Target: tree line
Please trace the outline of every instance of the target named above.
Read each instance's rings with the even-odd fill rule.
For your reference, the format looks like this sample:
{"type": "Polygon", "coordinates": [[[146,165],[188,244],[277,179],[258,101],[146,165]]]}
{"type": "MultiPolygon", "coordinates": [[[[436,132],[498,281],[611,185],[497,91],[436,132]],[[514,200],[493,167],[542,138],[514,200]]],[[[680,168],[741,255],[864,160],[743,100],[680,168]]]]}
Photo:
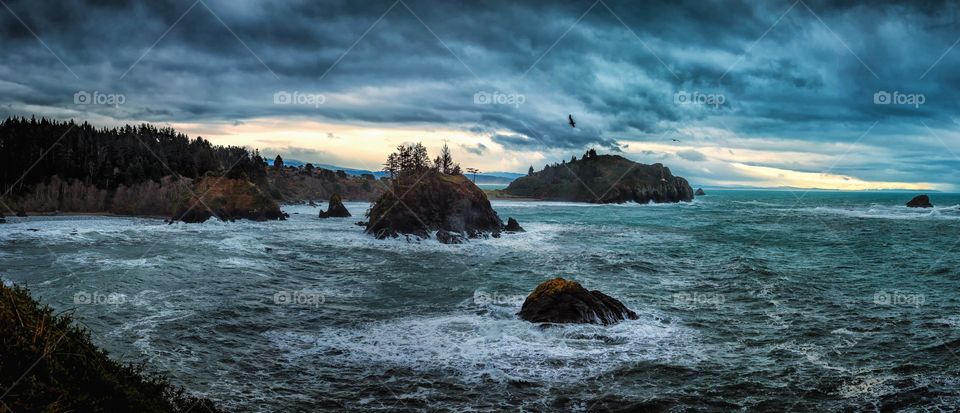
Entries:
{"type": "Polygon", "coordinates": [[[243,147],[214,145],[201,137],[193,139],[168,127],[158,127],[147,124],[109,128],[97,128],[87,123],[78,124],[73,121],[62,122],[53,120],[20,117],[7,119],[0,123],[0,178],[2,182],[2,194],[22,192],[54,175],[66,180],[75,179],[106,189],[113,189],[120,185],[132,185],[149,180],[158,181],[163,177],[174,174],[190,178],[198,178],[209,172],[226,175],[231,178],[248,178],[255,181],[265,179],[267,164],[256,150],[253,154],[243,147]]]}
{"type": "Polygon", "coordinates": [[[449,175],[463,175],[460,165],[453,160],[449,147],[445,144],[441,150],[440,154],[431,162],[426,148],[420,142],[413,144],[400,144],[395,152],[389,155],[384,165],[384,171],[388,173],[394,185],[399,186],[410,183],[409,181],[417,179],[430,169],[449,175]]]}

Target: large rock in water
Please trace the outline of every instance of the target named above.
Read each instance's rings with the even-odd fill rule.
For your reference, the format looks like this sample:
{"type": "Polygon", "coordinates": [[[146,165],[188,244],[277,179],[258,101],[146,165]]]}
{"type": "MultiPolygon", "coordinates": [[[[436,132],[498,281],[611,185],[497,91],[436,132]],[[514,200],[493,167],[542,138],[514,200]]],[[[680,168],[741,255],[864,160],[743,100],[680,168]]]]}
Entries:
{"type": "Polygon", "coordinates": [[[918,208],[932,208],[933,206],[930,201],[928,195],[920,195],[915,197],[906,204],[907,207],[918,208]]]}
{"type": "Polygon", "coordinates": [[[636,313],[630,310],[619,301],[598,291],[588,291],[578,283],[559,278],[540,283],[526,299],[519,314],[521,318],[527,321],[539,323],[583,323],[609,325],[627,319],[638,319],[636,313]]]}
{"type": "Polygon", "coordinates": [[[488,235],[499,236],[503,224],[491,205],[484,192],[463,175],[450,175],[431,170],[414,183],[386,192],[376,201],[367,213],[369,219],[365,231],[379,239],[390,237],[396,237],[402,234],[428,238],[433,231],[445,231],[439,238],[443,243],[459,240],[452,233],[471,238],[483,237],[488,235]]]}
{"type": "Polygon", "coordinates": [[[548,166],[543,170],[517,179],[501,192],[507,196],[562,201],[601,203],[648,202],[658,203],[692,201],[694,196],[693,190],[684,178],[673,176],[668,168],[659,163],[650,165],[636,163],[619,155],[595,155],[559,165],[548,166]]]}
{"type": "Polygon", "coordinates": [[[695,193],[695,196],[704,196],[706,195],[705,191],[701,188],[698,188],[695,193]]]}
{"type": "Polygon", "coordinates": [[[342,217],[349,217],[352,215],[350,213],[343,204],[341,198],[339,194],[335,194],[331,196],[328,204],[328,208],[325,212],[321,210],[319,213],[319,218],[342,217]]]}
{"type": "Polygon", "coordinates": [[[506,232],[525,232],[525,231],[514,218],[510,217],[509,217],[507,223],[504,228],[505,233],[506,232]]]}
{"type": "Polygon", "coordinates": [[[223,221],[242,219],[247,219],[256,221],[277,220],[284,220],[287,215],[282,212],[279,206],[272,198],[265,194],[254,184],[248,180],[225,178],[208,175],[201,178],[194,187],[192,192],[183,196],[177,204],[171,219],[191,223],[203,222],[210,218],[215,217],[223,221]],[[199,201],[196,196],[202,197],[199,201]]]}

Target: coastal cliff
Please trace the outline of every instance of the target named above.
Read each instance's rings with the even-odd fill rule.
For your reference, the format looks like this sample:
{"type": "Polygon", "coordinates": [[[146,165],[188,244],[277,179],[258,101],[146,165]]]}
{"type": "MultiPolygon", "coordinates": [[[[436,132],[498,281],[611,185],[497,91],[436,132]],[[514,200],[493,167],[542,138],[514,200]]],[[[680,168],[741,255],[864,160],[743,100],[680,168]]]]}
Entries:
{"type": "Polygon", "coordinates": [[[686,179],[672,174],[668,168],[659,163],[650,165],[637,163],[618,155],[598,155],[591,150],[581,159],[574,158],[569,162],[547,166],[542,170],[516,179],[505,189],[495,192],[497,196],[530,198],[557,201],[601,203],[647,202],[660,203],[690,201],[694,199],[694,192],[686,179]]]}

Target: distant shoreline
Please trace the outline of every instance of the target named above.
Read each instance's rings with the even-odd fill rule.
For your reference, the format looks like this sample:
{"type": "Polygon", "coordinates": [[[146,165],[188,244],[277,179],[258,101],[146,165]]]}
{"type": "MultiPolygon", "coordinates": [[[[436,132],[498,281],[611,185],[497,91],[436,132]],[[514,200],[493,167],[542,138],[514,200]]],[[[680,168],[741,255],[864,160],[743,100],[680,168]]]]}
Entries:
{"type": "MultiPolygon", "coordinates": [[[[98,216],[119,217],[142,218],[168,220],[171,218],[167,216],[151,215],[142,215],[120,214],[109,212],[70,212],[26,211],[27,218],[32,217],[46,217],[69,216],[98,216]]],[[[15,215],[6,215],[5,218],[19,218],[15,215]]]]}

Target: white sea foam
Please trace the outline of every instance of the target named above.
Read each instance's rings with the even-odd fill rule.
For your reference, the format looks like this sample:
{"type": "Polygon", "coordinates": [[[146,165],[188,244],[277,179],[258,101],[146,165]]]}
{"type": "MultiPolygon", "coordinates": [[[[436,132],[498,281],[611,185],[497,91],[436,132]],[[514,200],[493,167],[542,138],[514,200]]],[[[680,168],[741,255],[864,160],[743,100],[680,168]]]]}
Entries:
{"type": "Polygon", "coordinates": [[[945,207],[923,208],[911,208],[904,206],[894,206],[874,204],[868,207],[850,207],[846,208],[821,206],[804,208],[789,209],[788,211],[829,215],[839,215],[854,218],[883,219],[894,220],[960,220],[960,205],[956,205],[945,207]]]}
{"type": "Polygon", "coordinates": [[[403,367],[421,371],[453,371],[467,383],[477,383],[490,379],[500,381],[519,380],[571,383],[608,372],[627,363],[649,360],[692,363],[699,359],[693,333],[689,330],[653,319],[623,322],[613,326],[571,325],[545,328],[511,317],[459,313],[420,317],[409,317],[360,325],[350,328],[333,328],[312,332],[274,330],[264,333],[278,349],[286,353],[292,364],[311,357],[342,358],[344,363],[386,367],[403,367]]]}

